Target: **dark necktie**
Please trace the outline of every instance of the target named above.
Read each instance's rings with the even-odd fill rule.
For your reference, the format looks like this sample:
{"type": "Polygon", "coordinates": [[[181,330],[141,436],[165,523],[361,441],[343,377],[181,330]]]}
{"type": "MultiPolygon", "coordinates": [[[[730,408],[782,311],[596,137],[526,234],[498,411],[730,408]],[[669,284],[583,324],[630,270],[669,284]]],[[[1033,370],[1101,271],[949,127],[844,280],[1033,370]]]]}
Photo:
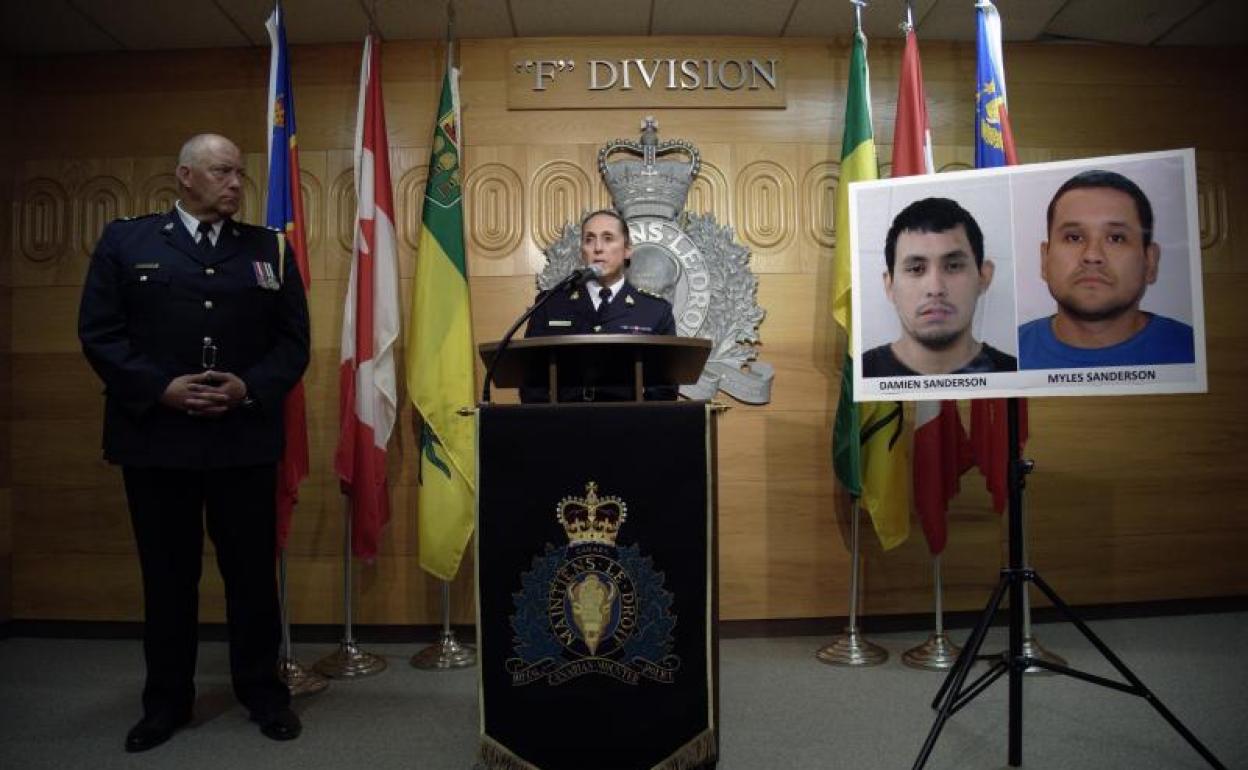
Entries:
{"type": "Polygon", "coordinates": [[[197,245],[201,252],[207,255],[212,253],[214,249],[210,235],[212,230],[212,224],[207,222],[201,221],[197,227],[197,231],[200,236],[197,245]]]}
{"type": "Polygon", "coordinates": [[[609,305],[610,299],[613,293],[610,288],[602,287],[599,292],[600,303],[596,313],[598,323],[601,323],[606,316],[609,305]]]}

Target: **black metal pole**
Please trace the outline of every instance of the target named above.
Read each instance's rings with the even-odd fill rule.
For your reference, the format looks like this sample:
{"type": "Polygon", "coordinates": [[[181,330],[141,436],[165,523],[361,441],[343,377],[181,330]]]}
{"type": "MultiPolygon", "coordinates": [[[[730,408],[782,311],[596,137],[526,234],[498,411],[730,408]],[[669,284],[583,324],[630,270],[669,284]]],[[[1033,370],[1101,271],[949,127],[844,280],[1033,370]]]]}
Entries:
{"type": "Polygon", "coordinates": [[[1008,742],[1009,765],[1016,768],[1022,764],[1022,743],[1023,721],[1022,709],[1023,683],[1025,664],[1023,660],[1023,612],[1026,583],[1021,577],[1025,567],[1023,560],[1022,469],[1019,444],[1019,404],[1017,398],[1009,398],[1007,402],[1007,478],[1009,497],[1009,568],[1011,572],[1009,606],[1009,665],[1008,706],[1009,713],[1008,742]]]}

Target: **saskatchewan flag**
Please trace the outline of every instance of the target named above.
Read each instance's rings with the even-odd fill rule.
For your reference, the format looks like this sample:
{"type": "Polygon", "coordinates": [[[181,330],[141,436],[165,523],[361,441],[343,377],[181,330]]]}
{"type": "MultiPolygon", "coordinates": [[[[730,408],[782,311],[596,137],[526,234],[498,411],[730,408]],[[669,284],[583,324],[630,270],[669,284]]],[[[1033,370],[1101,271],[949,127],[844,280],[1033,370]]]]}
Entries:
{"type": "MultiPolygon", "coordinates": [[[[904,429],[903,404],[882,402],[856,403],[853,398],[853,357],[847,350],[833,435],[833,463],[836,476],[860,505],[867,509],[884,550],[900,545],[909,535],[910,489],[910,432],[904,429]]],[[[859,31],[855,34],[851,55],[841,159],[840,177],[836,192],[835,207],[836,246],[833,276],[833,315],[853,345],[851,303],[851,248],[848,211],[849,183],[879,177],[871,121],[865,34],[859,31]]]]}
{"type": "Polygon", "coordinates": [[[475,429],[473,421],[457,414],[457,409],[474,404],[474,364],[469,291],[464,241],[457,71],[448,66],[440,97],[428,171],[413,292],[406,362],[407,384],[411,399],[421,418],[418,502],[419,563],[423,569],[443,580],[453,580],[472,533],[474,518],[475,429]]]}

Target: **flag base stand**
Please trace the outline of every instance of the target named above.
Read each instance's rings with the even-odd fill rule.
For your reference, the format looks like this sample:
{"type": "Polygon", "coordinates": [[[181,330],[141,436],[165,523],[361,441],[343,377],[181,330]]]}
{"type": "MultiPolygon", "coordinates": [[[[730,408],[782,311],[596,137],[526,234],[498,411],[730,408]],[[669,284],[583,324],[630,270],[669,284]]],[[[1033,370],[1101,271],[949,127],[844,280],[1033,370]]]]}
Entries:
{"type": "Polygon", "coordinates": [[[410,662],[413,667],[424,670],[449,670],[470,667],[476,664],[476,650],[472,646],[459,643],[451,627],[450,616],[450,581],[442,580],[440,588],[442,625],[439,640],[413,655],[410,662]]]}
{"type": "Polygon", "coordinates": [[[299,697],[316,694],[328,688],[328,680],[321,675],[302,666],[298,661],[288,658],[282,658],[278,664],[278,677],[287,687],[292,697],[299,697]]]}
{"type": "MultiPolygon", "coordinates": [[[[1064,658],[1046,649],[1032,635],[1025,635],[1023,641],[1023,655],[1029,659],[1043,661],[1055,665],[1064,666],[1068,663],[1064,658]]],[[[1047,668],[1037,665],[1031,665],[1024,669],[1023,673],[1027,675],[1050,675],[1054,672],[1047,668]]]]}
{"type": "Polygon", "coordinates": [[[1001,571],[999,581],[965,645],[931,704],[938,712],[935,721],[913,766],[914,770],[924,767],[947,720],[1002,676],[1008,674],[1008,765],[1015,768],[1022,765],[1022,696],[1025,669],[1036,667],[1144,698],[1211,767],[1221,770],[1226,768],[1092,631],[1035,571],[1023,565],[1022,496],[1025,475],[1031,470],[1031,463],[1019,458],[1019,406],[1017,398],[1009,398],[1008,406],[1009,566],[1001,571]],[[1027,655],[1024,650],[1024,599],[1028,584],[1033,584],[1050,600],[1057,611],[1077,628],[1127,682],[1121,682],[1027,655]],[[1007,592],[1009,596],[1009,650],[997,655],[980,656],[980,648],[1007,592]],[[968,684],[966,680],[974,663],[981,659],[992,661],[990,668],[968,684]]]}
{"type": "Polygon", "coordinates": [[[922,644],[908,650],[902,655],[902,662],[907,666],[918,669],[937,671],[946,671],[952,668],[960,651],[959,647],[952,642],[945,633],[934,633],[922,644]]]}
{"type": "Polygon", "coordinates": [[[818,660],[831,665],[865,667],[880,665],[888,659],[888,652],[883,648],[863,638],[860,634],[857,621],[859,597],[860,547],[860,509],[856,500],[852,506],[851,521],[851,565],[849,611],[848,623],[843,633],[835,636],[828,644],[818,649],[815,654],[818,660]]]}
{"type": "Polygon", "coordinates": [[[856,626],[848,626],[842,634],[833,637],[832,642],[816,650],[816,657],[819,661],[833,665],[863,667],[880,665],[887,661],[888,653],[885,649],[861,637],[856,626]]]}
{"type": "Polygon", "coordinates": [[[277,668],[278,678],[286,686],[292,697],[299,697],[319,693],[328,687],[328,681],[322,676],[304,667],[294,657],[290,631],[287,570],[287,553],[284,547],[280,550],[279,563],[279,597],[282,625],[282,641],[277,668]]]}
{"type": "Polygon", "coordinates": [[[471,667],[476,664],[476,651],[472,646],[462,644],[456,639],[453,631],[447,629],[442,631],[440,639],[413,655],[410,661],[413,667],[424,670],[447,670],[471,667]]]}
{"type": "Polygon", "coordinates": [[[353,598],[352,564],[353,520],[350,499],[348,495],[344,509],[343,549],[343,575],[344,633],[337,650],[318,661],[312,668],[320,674],[331,679],[352,679],[378,674],[386,669],[387,663],[383,657],[362,650],[357,646],[353,633],[353,598]]]}
{"type": "Polygon", "coordinates": [[[338,649],[316,663],[314,667],[315,671],[329,678],[340,679],[359,678],[377,674],[385,670],[387,666],[385,659],[377,655],[362,650],[352,641],[343,640],[338,649]]]}

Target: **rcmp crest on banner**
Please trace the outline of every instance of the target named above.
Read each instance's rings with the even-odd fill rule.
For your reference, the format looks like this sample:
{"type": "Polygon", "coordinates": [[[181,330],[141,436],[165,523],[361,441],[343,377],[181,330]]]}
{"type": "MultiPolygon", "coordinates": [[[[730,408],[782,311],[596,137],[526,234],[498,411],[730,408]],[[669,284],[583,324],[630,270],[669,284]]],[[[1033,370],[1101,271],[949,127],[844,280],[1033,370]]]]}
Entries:
{"type": "Polygon", "coordinates": [[[651,558],[641,555],[639,545],[619,546],[616,539],[627,517],[626,502],[614,496],[599,497],[595,481],[587,482],[585,497],[565,497],[556,506],[556,516],[569,541],[559,548],[547,543],[545,553],[533,558],[532,569],[521,576],[521,590],[513,595],[513,657],[505,662],[513,687],[542,681],[555,686],[592,673],[607,676],[627,684],[638,684],[643,678],[661,684],[672,684],[682,661],[672,651],[676,617],[670,611],[674,597],[664,587],[664,576],[655,570],[651,558]]]}
{"type": "MultiPolygon", "coordinates": [[[[610,191],[615,207],[629,223],[633,250],[627,276],[633,286],[671,301],[679,336],[710,338],[714,346],[697,384],[681,386],[680,394],[693,399],[711,399],[721,390],[739,401],[754,404],[769,403],[774,367],[757,359],[758,328],[766,313],[756,302],[757,280],[748,266],[749,251],[735,242],[730,228],[718,225],[713,214],[699,215],[683,211],[687,195],[701,165],[697,147],[683,140],[657,141],[657,123],[649,116],[643,121],[640,141],[613,140],[599,149],[598,168],[610,191]]],[[[548,262],[538,277],[538,289],[549,289],[581,264],[579,225],[566,224],[560,237],[544,251],[548,262]]]]}

